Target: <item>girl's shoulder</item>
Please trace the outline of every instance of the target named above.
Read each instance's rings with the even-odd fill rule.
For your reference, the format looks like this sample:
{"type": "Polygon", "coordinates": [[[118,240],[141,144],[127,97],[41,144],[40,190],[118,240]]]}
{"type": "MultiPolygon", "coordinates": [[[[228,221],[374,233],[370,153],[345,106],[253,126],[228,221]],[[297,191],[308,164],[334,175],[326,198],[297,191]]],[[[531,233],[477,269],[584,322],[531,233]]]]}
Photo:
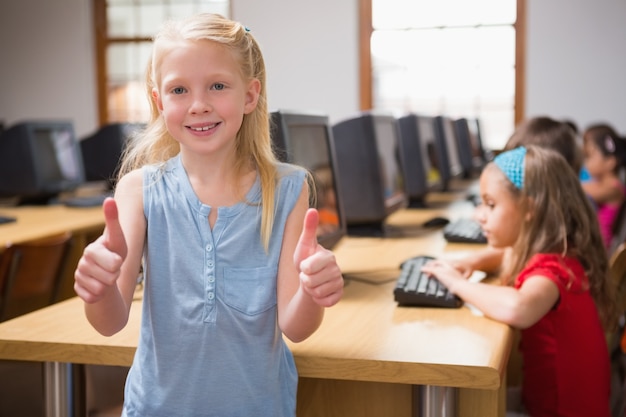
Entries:
{"type": "Polygon", "coordinates": [[[165,161],[147,164],[136,170],[141,172],[140,176],[142,176],[145,183],[150,184],[155,182],[162,178],[166,172],[174,173],[177,172],[185,172],[179,155],[177,155],[165,161]]]}
{"type": "Polygon", "coordinates": [[[528,277],[540,275],[554,281],[557,285],[562,286],[569,290],[580,290],[586,284],[587,280],[584,268],[581,263],[577,258],[554,253],[540,253],[531,257],[519,275],[517,281],[519,287],[528,277]]]}
{"type": "Polygon", "coordinates": [[[276,166],[276,181],[278,189],[277,192],[283,195],[286,193],[289,194],[300,195],[307,178],[308,172],[304,167],[292,164],[280,162],[276,166]]]}
{"type": "Polygon", "coordinates": [[[292,174],[304,172],[305,172],[309,171],[304,167],[296,164],[284,162],[277,162],[276,165],[277,171],[281,174],[292,174]]]}
{"type": "Polygon", "coordinates": [[[299,165],[289,163],[281,162],[276,163],[276,168],[279,179],[286,177],[292,177],[297,179],[301,178],[304,179],[308,173],[307,169],[299,165]]]}
{"type": "Polygon", "coordinates": [[[129,191],[133,189],[137,189],[140,190],[143,183],[143,168],[139,168],[131,171],[127,173],[121,177],[116,185],[116,190],[129,191]]]}
{"type": "Polygon", "coordinates": [[[626,195],[626,185],[619,176],[611,176],[608,184],[607,188],[613,190],[612,197],[608,203],[615,204],[620,204],[625,199],[626,195]]]}

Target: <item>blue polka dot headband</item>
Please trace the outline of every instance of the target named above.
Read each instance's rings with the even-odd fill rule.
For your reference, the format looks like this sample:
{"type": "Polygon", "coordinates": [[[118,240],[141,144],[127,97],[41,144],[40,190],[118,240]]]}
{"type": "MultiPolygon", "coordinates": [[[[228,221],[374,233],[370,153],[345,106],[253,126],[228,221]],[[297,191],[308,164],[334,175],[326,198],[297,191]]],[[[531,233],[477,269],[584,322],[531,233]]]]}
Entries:
{"type": "Polygon", "coordinates": [[[498,167],[515,186],[516,188],[522,190],[524,183],[524,162],[527,151],[525,147],[519,147],[512,150],[504,152],[495,157],[493,161],[498,167]]]}

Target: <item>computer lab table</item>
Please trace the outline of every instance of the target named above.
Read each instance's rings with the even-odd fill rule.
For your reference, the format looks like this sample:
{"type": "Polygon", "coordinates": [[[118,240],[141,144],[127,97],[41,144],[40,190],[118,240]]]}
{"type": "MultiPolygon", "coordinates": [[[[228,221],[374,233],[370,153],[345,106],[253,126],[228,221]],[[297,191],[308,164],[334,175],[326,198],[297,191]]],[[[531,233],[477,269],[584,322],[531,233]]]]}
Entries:
{"type": "Polygon", "coordinates": [[[59,291],[59,299],[66,299],[76,295],[73,290],[73,272],[85,246],[101,234],[104,228],[104,217],[101,207],[69,207],[59,204],[57,205],[40,205],[9,207],[0,205],[0,215],[15,218],[14,222],[0,224],[0,252],[9,244],[15,244],[56,235],[68,231],[72,232],[72,244],[67,262],[68,266],[64,272],[59,291]]]}
{"type": "MultiPolygon", "coordinates": [[[[445,256],[474,251],[472,245],[446,244],[437,230],[419,236],[396,238],[346,238],[339,242],[335,252],[339,263],[346,275],[345,295],[338,304],[328,309],[321,327],[307,340],[297,344],[288,342],[295,358],[300,378],[298,397],[298,416],[337,415],[443,416],[448,415],[486,417],[504,416],[507,360],[512,347],[513,333],[508,326],[475,314],[466,307],[449,309],[398,307],[392,294],[399,261],[423,252],[445,256]],[[441,407],[448,407],[442,415],[441,407]]],[[[45,362],[47,417],[67,416],[70,405],[68,401],[70,364],[93,364],[117,366],[130,366],[137,344],[140,324],[141,294],[138,290],[127,327],[112,337],[100,336],[89,324],[84,316],[82,301],[76,297],[0,324],[0,359],[45,362]]]]}
{"type": "MultiPolygon", "coordinates": [[[[505,415],[506,368],[515,335],[510,327],[477,314],[466,307],[450,309],[398,307],[393,298],[393,290],[401,262],[414,255],[457,256],[470,254],[482,245],[446,243],[440,229],[425,229],[420,225],[431,216],[442,215],[452,219],[472,213],[462,194],[446,193],[432,196],[427,209],[408,209],[395,213],[388,219],[389,237],[344,237],[333,250],[346,279],[344,296],[338,304],[326,310],[324,321],[316,333],[300,344],[287,342],[294,355],[300,378],[297,413],[298,417],[355,415],[364,416],[433,416],[492,417],[505,415]]],[[[137,346],[141,316],[142,293],[138,289],[127,326],[115,336],[105,337],[97,333],[85,319],[82,300],[74,297],[32,313],[0,323],[0,359],[45,362],[45,384],[47,417],[64,417],[70,414],[69,394],[71,387],[71,364],[130,366],[137,346]]],[[[100,208],[51,207],[0,208],[0,214],[16,214],[19,222],[0,226],[0,243],[32,239],[67,230],[76,231],[84,243],[102,231],[103,219],[100,208]]]]}

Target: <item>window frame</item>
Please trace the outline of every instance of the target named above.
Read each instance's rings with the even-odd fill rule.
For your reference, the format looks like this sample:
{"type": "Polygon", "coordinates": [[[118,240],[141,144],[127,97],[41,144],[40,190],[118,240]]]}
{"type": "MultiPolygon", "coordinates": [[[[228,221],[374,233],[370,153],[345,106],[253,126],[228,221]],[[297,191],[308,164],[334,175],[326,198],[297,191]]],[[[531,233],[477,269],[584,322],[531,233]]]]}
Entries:
{"type": "MultiPolygon", "coordinates": [[[[107,63],[106,58],[107,48],[111,43],[150,42],[150,38],[141,37],[123,38],[107,38],[107,10],[106,0],[93,0],[93,13],[95,36],[95,55],[98,119],[101,125],[108,123],[107,82],[107,63]]],[[[358,14],[359,40],[359,89],[360,93],[359,102],[361,111],[372,109],[373,104],[371,47],[370,40],[373,32],[372,15],[372,0],[359,0],[358,14]]],[[[525,112],[525,72],[526,0],[517,0],[517,17],[514,26],[516,31],[515,40],[515,58],[515,80],[514,119],[516,124],[523,120],[525,112]]]]}
{"type": "MultiPolygon", "coordinates": [[[[152,42],[152,37],[108,37],[107,12],[107,0],[93,0],[93,20],[95,51],[95,57],[97,104],[98,121],[101,126],[111,122],[110,118],[108,100],[109,100],[108,89],[108,74],[107,51],[109,46],[113,44],[123,44],[152,42]]],[[[229,14],[232,15],[232,0],[228,2],[229,14]]],[[[169,4],[171,0],[161,0],[161,4],[165,6],[169,4]]]]}
{"type": "MultiPolygon", "coordinates": [[[[373,33],[372,12],[372,0],[359,0],[359,64],[360,96],[359,101],[361,110],[369,110],[373,108],[372,71],[371,44],[371,37],[373,33]]],[[[524,119],[525,111],[525,49],[526,45],[525,41],[526,35],[526,0],[517,0],[517,14],[516,21],[514,25],[515,31],[515,67],[514,108],[514,121],[516,125],[524,119]]]]}

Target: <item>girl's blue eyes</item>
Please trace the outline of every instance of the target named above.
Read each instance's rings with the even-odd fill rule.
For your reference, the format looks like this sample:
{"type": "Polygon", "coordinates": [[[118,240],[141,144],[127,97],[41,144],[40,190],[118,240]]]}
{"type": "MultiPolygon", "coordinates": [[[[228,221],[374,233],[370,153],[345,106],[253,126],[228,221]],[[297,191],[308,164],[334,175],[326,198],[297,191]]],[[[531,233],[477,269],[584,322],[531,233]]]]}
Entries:
{"type": "MultiPolygon", "coordinates": [[[[176,87],[171,90],[173,94],[179,95],[184,93],[188,90],[182,87],[176,87]]],[[[210,88],[213,90],[220,91],[225,89],[225,85],[221,83],[216,83],[210,88]]]]}

